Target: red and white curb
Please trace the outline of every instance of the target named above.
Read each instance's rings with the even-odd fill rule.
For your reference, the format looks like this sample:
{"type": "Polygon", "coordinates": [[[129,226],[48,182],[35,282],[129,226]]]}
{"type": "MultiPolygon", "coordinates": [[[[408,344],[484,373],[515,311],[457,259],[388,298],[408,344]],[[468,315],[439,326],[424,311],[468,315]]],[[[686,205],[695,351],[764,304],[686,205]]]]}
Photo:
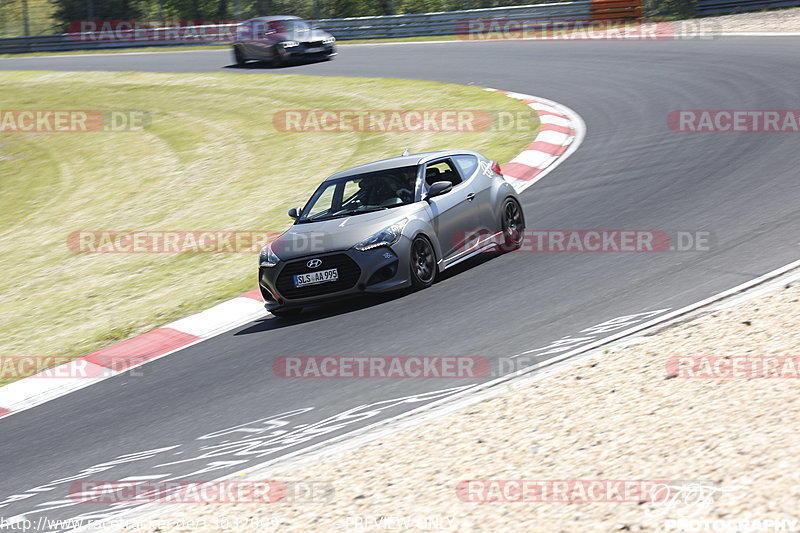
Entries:
{"type": "Polygon", "coordinates": [[[500,92],[508,96],[522,101],[538,113],[540,120],[540,132],[531,144],[508,163],[502,166],[503,175],[520,193],[540,180],[555,168],[577,149],[585,137],[586,127],[580,116],[569,108],[553,101],[530,95],[493,89],[486,89],[493,92],[500,92]]]}
{"type": "Polygon", "coordinates": [[[11,383],[0,388],[0,418],[14,414],[125,372],[237,327],[268,316],[258,289],[200,312],[151,331],[37,374],[11,383]]]}
{"type": "MultiPolygon", "coordinates": [[[[0,418],[6,417],[115,376],[235,328],[268,316],[260,292],[256,289],[206,310],[176,321],[154,330],[34,375],[0,387],[0,418]]],[[[527,148],[502,168],[504,176],[520,193],[551,171],[577,149],[585,134],[585,127],[580,117],[572,110],[552,101],[524,94],[489,89],[523,101],[540,114],[541,126],[539,134],[527,148]]]]}

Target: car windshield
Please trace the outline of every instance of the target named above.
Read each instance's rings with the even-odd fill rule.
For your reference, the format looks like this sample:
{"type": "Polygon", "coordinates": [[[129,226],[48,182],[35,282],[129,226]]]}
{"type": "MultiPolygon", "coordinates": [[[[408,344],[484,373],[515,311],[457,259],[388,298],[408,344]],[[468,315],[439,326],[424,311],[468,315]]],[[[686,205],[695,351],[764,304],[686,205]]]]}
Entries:
{"type": "Polygon", "coordinates": [[[270,29],[274,30],[278,33],[284,33],[305,32],[310,31],[310,26],[306,21],[294,19],[287,19],[283,20],[270,21],[269,25],[270,29]]]}
{"type": "Polygon", "coordinates": [[[417,166],[390,169],[356,175],[324,182],[314,193],[298,218],[298,222],[312,222],[382,210],[409,204],[414,202],[417,177],[417,166]]]}

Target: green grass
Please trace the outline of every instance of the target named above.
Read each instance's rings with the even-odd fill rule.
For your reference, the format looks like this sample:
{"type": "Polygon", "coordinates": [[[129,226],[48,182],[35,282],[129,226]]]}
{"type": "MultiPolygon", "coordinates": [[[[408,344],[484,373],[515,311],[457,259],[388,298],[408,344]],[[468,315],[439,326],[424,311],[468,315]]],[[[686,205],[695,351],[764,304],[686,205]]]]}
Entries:
{"type": "Polygon", "coordinates": [[[151,120],[143,131],[80,133],[0,133],[0,341],[0,356],[80,356],[256,288],[256,254],[74,254],[66,245],[67,236],[75,230],[252,230],[283,231],[290,223],[285,210],[302,203],[325,176],[350,166],[400,154],[408,146],[413,152],[460,147],[475,149],[502,162],[516,155],[535,136],[535,131],[493,131],[454,133],[279,133],[273,128],[272,113],[282,109],[480,109],[496,111],[530,111],[522,102],[474,87],[426,82],[280,75],[24,72],[0,73],[0,109],[142,110],[151,120]]]}

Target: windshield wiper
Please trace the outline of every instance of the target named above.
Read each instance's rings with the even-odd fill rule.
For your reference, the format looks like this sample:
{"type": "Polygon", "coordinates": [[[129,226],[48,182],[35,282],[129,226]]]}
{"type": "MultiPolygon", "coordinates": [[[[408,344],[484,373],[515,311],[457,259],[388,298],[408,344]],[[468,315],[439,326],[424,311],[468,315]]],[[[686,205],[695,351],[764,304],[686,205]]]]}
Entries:
{"type": "Polygon", "coordinates": [[[339,212],[325,217],[317,218],[311,218],[299,219],[298,222],[315,222],[341,218],[354,215],[390,209],[389,207],[383,206],[373,206],[368,208],[362,208],[339,212]]]}
{"type": "Polygon", "coordinates": [[[385,206],[380,206],[362,207],[360,208],[343,211],[334,214],[329,218],[338,218],[360,214],[389,209],[385,206]]]}
{"type": "Polygon", "coordinates": [[[341,214],[343,215],[347,215],[365,213],[383,210],[389,209],[385,206],[371,206],[367,207],[362,205],[362,207],[347,211],[343,213],[338,213],[337,215],[341,214]]]}

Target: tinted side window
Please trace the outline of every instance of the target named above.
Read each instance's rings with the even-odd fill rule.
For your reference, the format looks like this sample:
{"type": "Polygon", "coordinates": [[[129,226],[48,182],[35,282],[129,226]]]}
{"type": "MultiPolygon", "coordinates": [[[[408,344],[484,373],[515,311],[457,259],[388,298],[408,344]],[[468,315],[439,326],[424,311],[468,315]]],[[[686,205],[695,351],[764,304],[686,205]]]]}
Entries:
{"type": "Polygon", "coordinates": [[[237,28],[237,38],[240,40],[249,40],[253,38],[252,27],[250,23],[242,23],[237,28]]]}
{"type": "Polygon", "coordinates": [[[283,21],[278,20],[274,21],[269,21],[268,25],[269,29],[274,31],[277,33],[284,33],[286,30],[286,23],[283,21]]]}
{"type": "Polygon", "coordinates": [[[471,155],[461,155],[453,157],[453,158],[464,179],[468,179],[475,171],[478,167],[478,157],[471,155]]]}
{"type": "Polygon", "coordinates": [[[438,181],[449,181],[455,186],[459,184],[462,180],[460,176],[453,166],[452,162],[449,159],[428,164],[426,168],[426,184],[429,186],[438,181]]]}

